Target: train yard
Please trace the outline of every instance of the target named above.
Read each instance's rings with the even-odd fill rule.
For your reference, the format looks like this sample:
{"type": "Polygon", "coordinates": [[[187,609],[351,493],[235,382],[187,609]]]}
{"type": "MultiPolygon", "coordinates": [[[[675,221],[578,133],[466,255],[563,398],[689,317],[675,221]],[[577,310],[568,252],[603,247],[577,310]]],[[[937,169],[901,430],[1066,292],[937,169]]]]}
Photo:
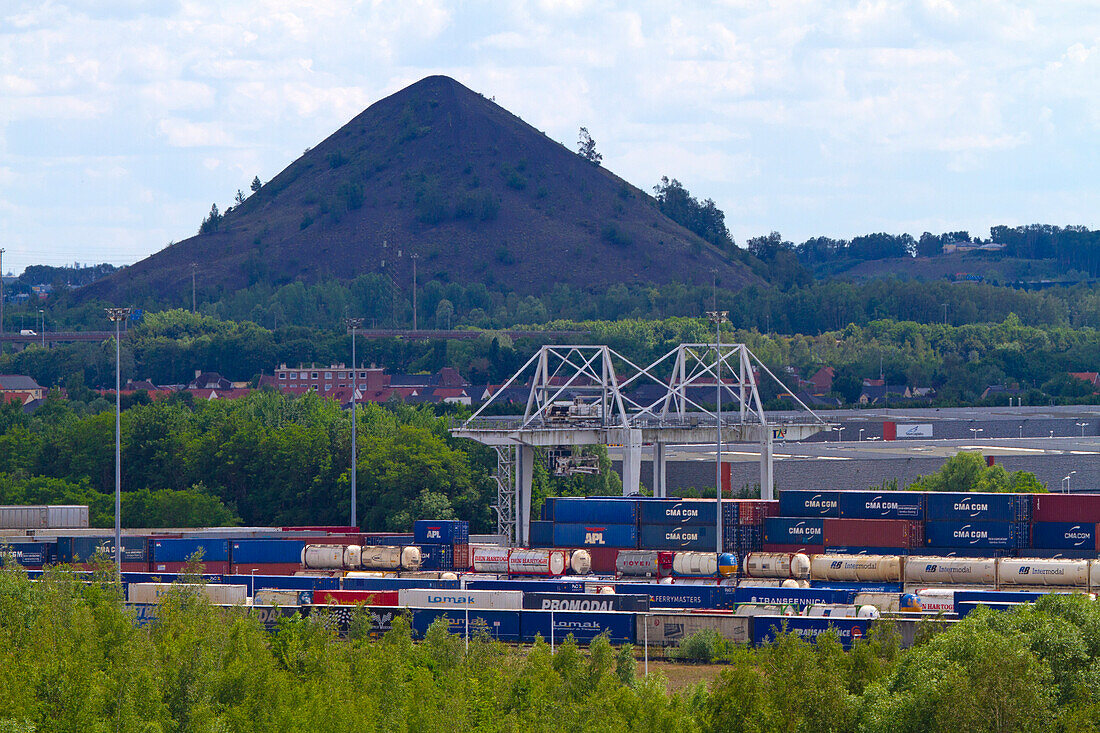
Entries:
{"type": "MultiPolygon", "coordinates": [[[[417,636],[442,618],[455,635],[481,634],[508,643],[559,642],[569,635],[582,645],[603,634],[615,644],[668,645],[708,629],[737,644],[762,644],[784,629],[807,639],[832,630],[847,647],[885,618],[900,626],[910,640],[915,622],[931,616],[948,621],[961,618],[979,605],[1008,609],[1052,593],[1096,593],[1100,588],[1100,495],[786,491],[776,500],[715,501],[635,498],[554,498],[545,502],[542,519],[531,523],[532,547],[507,547],[495,536],[470,536],[465,522],[420,520],[411,534],[363,533],[351,527],[213,528],[197,530],[127,531],[122,540],[121,581],[137,623],[154,623],[163,594],[172,590],[203,593],[216,605],[241,607],[271,625],[286,614],[311,617],[346,635],[354,618],[360,633],[381,634],[403,616],[417,636]],[[721,510],[724,552],[716,552],[715,525],[721,510]]],[[[57,564],[88,574],[95,559],[113,561],[113,539],[88,527],[84,507],[10,507],[0,510],[4,523],[23,527],[2,529],[4,564],[18,564],[34,577],[57,564]]]]}

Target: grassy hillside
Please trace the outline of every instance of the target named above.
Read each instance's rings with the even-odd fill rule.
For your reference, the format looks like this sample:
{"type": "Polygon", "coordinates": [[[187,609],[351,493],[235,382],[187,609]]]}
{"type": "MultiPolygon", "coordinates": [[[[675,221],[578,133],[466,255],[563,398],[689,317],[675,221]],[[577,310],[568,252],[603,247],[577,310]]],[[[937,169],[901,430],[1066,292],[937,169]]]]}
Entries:
{"type": "Polygon", "coordinates": [[[663,215],[650,196],[557,143],[491,101],[445,76],[429,77],[373,105],[293,163],[238,206],[208,224],[209,233],[191,237],[81,290],[81,297],[149,305],[182,304],[190,301],[191,263],[201,264],[200,299],[211,300],[248,285],[351,279],[364,273],[381,272],[398,292],[410,288],[414,255],[422,278],[461,283],[480,282],[526,295],[548,292],[559,282],[595,292],[613,283],[711,283],[713,272],[723,286],[734,289],[760,280],[742,265],[663,215]]]}

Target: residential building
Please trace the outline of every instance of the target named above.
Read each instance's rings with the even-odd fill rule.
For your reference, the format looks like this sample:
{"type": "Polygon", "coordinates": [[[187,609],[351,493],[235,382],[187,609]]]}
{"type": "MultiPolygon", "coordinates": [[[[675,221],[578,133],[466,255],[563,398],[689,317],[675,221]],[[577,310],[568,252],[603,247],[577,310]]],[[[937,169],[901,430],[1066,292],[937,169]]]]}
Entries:
{"type": "Polygon", "coordinates": [[[31,377],[22,375],[0,375],[0,394],[5,402],[15,399],[24,404],[31,401],[44,398],[46,390],[31,377]]]}

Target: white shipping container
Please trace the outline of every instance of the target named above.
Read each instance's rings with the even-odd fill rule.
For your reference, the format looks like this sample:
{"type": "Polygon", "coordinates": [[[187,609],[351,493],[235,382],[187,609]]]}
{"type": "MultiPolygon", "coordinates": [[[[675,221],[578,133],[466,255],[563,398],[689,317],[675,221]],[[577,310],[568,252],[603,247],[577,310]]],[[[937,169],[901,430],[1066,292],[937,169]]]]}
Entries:
{"type": "Polygon", "coordinates": [[[306,545],[303,549],[301,555],[301,563],[304,568],[313,569],[343,569],[345,560],[345,545],[306,545]]]}
{"type": "Polygon", "coordinates": [[[997,560],[992,558],[970,558],[911,556],[905,561],[904,578],[906,583],[933,584],[966,584],[978,586],[994,586],[997,579],[997,560]]]}
{"type": "Polygon", "coordinates": [[[735,614],[739,616],[790,616],[797,615],[798,609],[788,604],[779,605],[777,604],[739,604],[735,610],[735,614]]]}
{"type": "Polygon", "coordinates": [[[655,577],[659,575],[658,551],[620,550],[616,558],[616,570],[620,575],[655,577]]]}
{"type": "Polygon", "coordinates": [[[513,575],[526,575],[559,576],[564,574],[569,563],[568,551],[562,550],[513,548],[508,558],[508,572],[513,575]]]}
{"type": "Polygon", "coordinates": [[[810,577],[810,560],[807,555],[800,553],[761,553],[748,554],[745,559],[744,570],[745,575],[755,578],[785,578],[806,579],[810,577]]]}
{"type": "Polygon", "coordinates": [[[1001,558],[998,563],[997,574],[998,583],[1002,586],[1050,586],[1087,588],[1090,580],[1090,562],[1085,560],[1015,558],[1001,558]]]}
{"type": "Polygon", "coordinates": [[[508,560],[510,549],[502,547],[485,545],[470,545],[471,565],[476,572],[509,573],[508,560]]]}
{"type": "Polygon", "coordinates": [[[739,644],[748,644],[751,639],[751,618],[741,615],[691,614],[637,614],[636,619],[637,644],[641,645],[647,643],[660,646],[676,646],[689,636],[702,631],[715,631],[724,638],[739,644]]]}
{"type": "Polygon", "coordinates": [[[523,606],[523,593],[519,591],[475,590],[449,590],[403,589],[398,591],[399,605],[410,608],[434,608],[484,610],[520,610],[523,606]]]}
{"type": "Polygon", "coordinates": [[[815,555],[811,560],[810,578],[817,581],[854,582],[901,582],[904,560],[901,556],[854,555],[815,555]]]}
{"type": "Polygon", "coordinates": [[[878,618],[879,610],[872,605],[866,604],[862,605],[854,604],[815,604],[804,608],[801,615],[809,617],[833,617],[864,618],[878,618]]]}
{"type": "Polygon", "coordinates": [[[0,506],[0,527],[7,529],[27,530],[32,529],[43,529],[48,527],[48,506],[0,506]]]}
{"type": "Polygon", "coordinates": [[[69,528],[78,529],[89,527],[89,507],[85,505],[49,505],[47,509],[47,527],[51,529],[69,528]]]}
{"type": "Polygon", "coordinates": [[[161,598],[171,592],[178,592],[200,594],[206,597],[211,603],[221,605],[230,605],[245,604],[247,600],[247,585],[241,585],[162,583],[135,583],[128,586],[128,602],[133,603],[159,603],[161,598]]]}

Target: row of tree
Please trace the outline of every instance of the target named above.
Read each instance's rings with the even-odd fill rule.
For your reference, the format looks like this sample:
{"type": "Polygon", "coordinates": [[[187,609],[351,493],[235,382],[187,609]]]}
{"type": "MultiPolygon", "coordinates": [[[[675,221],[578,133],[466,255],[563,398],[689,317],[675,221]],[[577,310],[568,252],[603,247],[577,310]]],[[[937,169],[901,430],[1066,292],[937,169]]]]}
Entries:
{"type": "Polygon", "coordinates": [[[786,633],[760,649],[725,648],[722,668],[712,682],[670,693],[660,673],[642,677],[630,646],[614,649],[601,637],[584,652],[569,638],[553,651],[543,640],[523,649],[507,647],[475,633],[468,646],[440,620],[415,642],[406,619],[398,614],[390,631],[377,641],[367,637],[363,611],[352,615],[349,640],[341,642],[325,625],[296,617],[282,619],[271,633],[244,609],[219,609],[181,588],[163,598],[153,625],[138,627],[106,571],[93,583],[80,583],[61,570],[34,584],[17,570],[0,570],[0,728],[6,731],[281,731],[497,730],[774,731],[907,733],[1095,730],[1100,716],[1100,607],[1083,595],[1051,596],[1007,614],[979,609],[948,629],[933,620],[922,624],[915,647],[902,650],[894,627],[884,621],[847,653],[832,634],[810,644],[786,633]]]}

